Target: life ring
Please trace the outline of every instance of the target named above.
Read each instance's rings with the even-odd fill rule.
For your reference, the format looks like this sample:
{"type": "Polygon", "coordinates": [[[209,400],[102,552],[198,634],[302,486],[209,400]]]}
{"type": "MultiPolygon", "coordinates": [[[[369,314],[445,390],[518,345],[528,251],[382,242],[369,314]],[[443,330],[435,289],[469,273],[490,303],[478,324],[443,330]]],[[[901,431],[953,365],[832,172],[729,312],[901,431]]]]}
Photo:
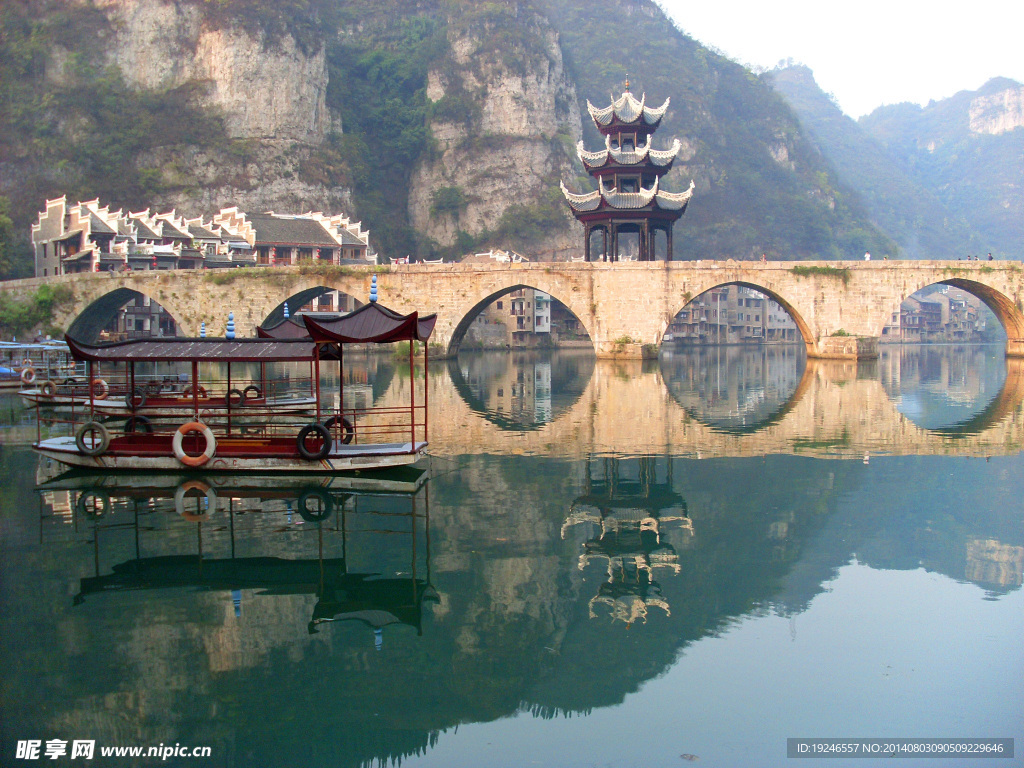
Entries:
{"type": "Polygon", "coordinates": [[[31,384],[35,382],[37,374],[34,368],[30,367],[24,367],[21,372],[21,379],[24,384],[31,384]]]}
{"type": "Polygon", "coordinates": [[[78,513],[86,517],[94,519],[100,518],[108,513],[110,509],[110,499],[108,494],[102,491],[92,490],[86,490],[81,493],[76,502],[76,509],[78,513]],[[96,502],[100,504],[89,504],[90,499],[96,502]]]}
{"type": "Polygon", "coordinates": [[[82,425],[77,431],[75,437],[76,446],[80,452],[88,456],[98,456],[105,452],[109,446],[110,438],[107,428],[102,423],[91,421],[82,425]]]}
{"type": "Polygon", "coordinates": [[[33,361],[29,358],[27,357],[22,360],[22,366],[27,368],[28,367],[32,367],[33,365],[33,361]]]}
{"type": "Polygon", "coordinates": [[[126,405],[133,410],[143,407],[146,403],[148,397],[142,387],[135,387],[125,398],[126,405]]]}
{"type": "Polygon", "coordinates": [[[208,484],[200,480],[190,480],[177,487],[174,497],[175,510],[183,519],[195,522],[202,522],[217,510],[218,498],[216,491],[208,484]],[[205,511],[201,513],[185,511],[185,504],[186,494],[192,490],[199,490],[204,494],[207,502],[205,511]]]}
{"type": "Polygon", "coordinates": [[[211,429],[203,423],[193,421],[181,425],[175,433],[172,442],[173,453],[180,462],[190,467],[197,467],[204,464],[216,454],[216,439],[211,429]],[[205,440],[205,449],[203,453],[197,456],[190,455],[185,452],[182,444],[185,435],[193,432],[201,433],[205,440]]]}
{"type": "Polygon", "coordinates": [[[350,444],[354,436],[354,426],[344,417],[333,416],[322,423],[332,434],[336,424],[340,423],[340,428],[342,436],[341,443],[346,444],[350,444]]]}
{"type": "Polygon", "coordinates": [[[68,386],[73,386],[77,384],[77,380],[72,377],[66,377],[62,383],[63,385],[68,386]]]}
{"type": "MultiPolygon", "coordinates": [[[[207,398],[207,391],[202,385],[198,385],[194,388],[199,398],[207,398]]],[[[186,397],[191,397],[193,394],[193,387],[194,386],[190,385],[185,387],[182,394],[186,397]]]]}
{"type": "Polygon", "coordinates": [[[106,381],[102,379],[97,378],[92,380],[90,387],[90,391],[94,399],[103,400],[109,395],[109,387],[106,381]]]}
{"type": "Polygon", "coordinates": [[[48,380],[41,385],[40,390],[41,394],[46,397],[53,397],[56,392],[56,385],[52,381],[48,380]]]}
{"type": "Polygon", "coordinates": [[[313,422],[303,427],[298,434],[297,439],[297,448],[302,457],[308,460],[320,460],[326,458],[330,451],[331,447],[331,438],[330,433],[326,427],[322,424],[313,422]],[[321,442],[319,447],[315,450],[310,449],[305,440],[312,434],[319,436],[321,442]]]}
{"type": "Polygon", "coordinates": [[[303,491],[298,499],[298,511],[303,520],[310,522],[321,522],[329,517],[333,510],[333,500],[330,495],[324,488],[314,487],[303,491]],[[310,501],[315,502],[311,508],[310,501]]]}
{"type": "Polygon", "coordinates": [[[244,388],[243,392],[245,399],[256,399],[262,397],[262,392],[259,386],[252,384],[244,388]]]}
{"type": "Polygon", "coordinates": [[[162,390],[162,386],[160,382],[151,381],[146,384],[145,389],[145,393],[150,396],[159,396],[162,390]]]}
{"type": "Polygon", "coordinates": [[[145,416],[141,415],[131,415],[125,422],[123,430],[125,434],[138,433],[152,434],[154,430],[151,420],[145,416]]]}
{"type": "Polygon", "coordinates": [[[228,407],[235,407],[240,405],[244,402],[245,397],[242,391],[236,388],[231,388],[225,396],[225,401],[228,407]]]}

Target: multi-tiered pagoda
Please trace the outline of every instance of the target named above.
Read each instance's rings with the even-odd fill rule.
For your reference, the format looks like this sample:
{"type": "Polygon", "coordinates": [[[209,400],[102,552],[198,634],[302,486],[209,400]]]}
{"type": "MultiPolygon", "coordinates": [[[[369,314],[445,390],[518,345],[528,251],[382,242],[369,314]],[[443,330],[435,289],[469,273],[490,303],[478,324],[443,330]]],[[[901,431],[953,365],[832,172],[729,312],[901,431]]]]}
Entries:
{"type": "Polygon", "coordinates": [[[597,152],[587,152],[581,140],[577,148],[579,158],[588,172],[598,180],[599,190],[586,194],[573,194],[562,184],[561,189],[575,216],[586,228],[585,261],[615,261],[632,258],[652,262],[656,257],[655,239],[658,232],[665,233],[665,259],[672,260],[672,229],[674,222],[682,216],[693,193],[693,181],[684,193],[671,193],[660,188],[661,178],[669,172],[681,146],[677,138],[669,150],[654,150],[651,145],[651,136],[657,129],[669,105],[668,99],[658,108],[646,107],[644,94],[638,101],[630,92],[628,80],[622,96],[601,110],[587,102],[589,112],[597,128],[605,138],[605,149],[597,152]],[[627,239],[638,243],[638,249],[631,253],[622,253],[627,239]],[[599,249],[592,246],[595,232],[601,232],[599,249]]]}

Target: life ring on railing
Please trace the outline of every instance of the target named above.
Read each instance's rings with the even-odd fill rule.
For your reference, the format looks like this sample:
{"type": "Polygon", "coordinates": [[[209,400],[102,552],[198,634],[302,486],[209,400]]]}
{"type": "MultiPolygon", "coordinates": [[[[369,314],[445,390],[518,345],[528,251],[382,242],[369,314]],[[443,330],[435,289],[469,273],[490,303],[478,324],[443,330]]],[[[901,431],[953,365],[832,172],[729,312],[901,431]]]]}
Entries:
{"type": "Polygon", "coordinates": [[[138,433],[152,434],[154,430],[151,420],[145,416],[141,415],[131,415],[125,422],[123,429],[125,434],[138,433]]]}
{"type": "Polygon", "coordinates": [[[183,519],[195,522],[202,522],[217,510],[218,498],[215,490],[208,484],[199,480],[191,480],[184,483],[177,488],[174,496],[175,510],[183,519]],[[185,510],[185,502],[186,494],[192,490],[199,490],[206,496],[207,509],[201,513],[189,512],[185,510]]]}
{"type": "Polygon", "coordinates": [[[97,490],[87,490],[80,493],[76,503],[76,509],[78,513],[89,518],[94,519],[100,518],[109,512],[110,506],[110,500],[109,496],[106,492],[97,490]],[[100,503],[97,505],[88,503],[91,499],[100,503]]]}
{"type": "Polygon", "coordinates": [[[35,382],[36,378],[36,372],[34,368],[30,367],[24,367],[21,372],[21,379],[24,384],[31,384],[35,382]]]}
{"type": "MultiPolygon", "coordinates": [[[[207,392],[204,386],[200,385],[195,386],[195,391],[199,398],[207,398],[207,392]]],[[[188,384],[183,391],[183,395],[186,397],[191,397],[193,394],[193,386],[188,384]]]]}
{"type": "Polygon", "coordinates": [[[245,397],[242,391],[236,388],[231,388],[225,396],[225,402],[228,407],[236,407],[244,403],[245,397]]]}
{"type": "Polygon", "coordinates": [[[175,433],[172,442],[172,449],[175,456],[180,462],[190,467],[197,467],[204,464],[216,454],[216,439],[211,429],[206,425],[200,422],[193,421],[181,425],[175,433]],[[183,446],[184,436],[193,432],[201,433],[205,441],[205,449],[203,453],[197,456],[190,455],[185,452],[183,446]]]}
{"type": "Polygon", "coordinates": [[[109,446],[110,438],[107,428],[102,423],[91,421],[82,425],[77,431],[75,437],[76,446],[80,452],[88,456],[98,456],[105,452],[109,446]]]}
{"type": "Polygon", "coordinates": [[[254,384],[251,384],[242,391],[246,400],[259,398],[263,395],[260,387],[254,384]]]}
{"type": "Polygon", "coordinates": [[[145,392],[142,387],[135,387],[125,398],[126,405],[133,410],[143,407],[147,401],[147,397],[145,392]]]}
{"type": "Polygon", "coordinates": [[[330,516],[333,510],[333,500],[328,492],[319,486],[303,490],[298,499],[298,511],[303,520],[310,522],[322,522],[330,516]],[[310,500],[315,503],[310,507],[310,500]]]}
{"type": "Polygon", "coordinates": [[[72,377],[66,377],[62,383],[65,386],[73,386],[77,384],[77,380],[72,377]]]}
{"type": "Polygon", "coordinates": [[[322,423],[332,434],[336,424],[340,421],[340,427],[342,438],[340,442],[344,444],[350,444],[354,436],[354,426],[344,417],[333,416],[322,423]]]}
{"type": "Polygon", "coordinates": [[[56,392],[56,385],[51,381],[47,379],[40,387],[40,391],[43,396],[48,397],[53,397],[56,392]]]}
{"type": "Polygon", "coordinates": [[[302,457],[308,460],[320,460],[326,458],[330,451],[331,447],[331,435],[327,428],[322,424],[313,422],[303,427],[298,434],[297,439],[297,448],[302,457]],[[306,440],[312,433],[320,438],[320,444],[318,448],[312,449],[306,444],[306,440]]]}
{"type": "Polygon", "coordinates": [[[25,367],[31,367],[34,365],[32,360],[28,357],[27,357],[22,360],[22,366],[25,367]]]}
{"type": "Polygon", "coordinates": [[[90,391],[94,399],[103,400],[109,395],[109,387],[106,381],[102,379],[97,378],[92,380],[90,387],[90,391]]]}

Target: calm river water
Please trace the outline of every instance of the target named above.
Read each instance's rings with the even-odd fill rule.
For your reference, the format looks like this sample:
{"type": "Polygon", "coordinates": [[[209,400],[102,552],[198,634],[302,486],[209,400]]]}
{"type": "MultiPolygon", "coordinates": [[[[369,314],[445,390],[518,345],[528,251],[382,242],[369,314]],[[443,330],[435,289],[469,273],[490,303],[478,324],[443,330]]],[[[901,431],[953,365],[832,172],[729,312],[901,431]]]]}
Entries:
{"type": "MultiPolygon", "coordinates": [[[[600,363],[584,353],[482,353],[431,364],[431,448],[428,472],[325,486],[265,478],[217,478],[209,490],[176,477],[61,478],[27,449],[35,427],[13,398],[2,399],[0,644],[3,666],[0,765],[383,766],[783,766],[789,737],[986,737],[1015,739],[1016,759],[943,760],[939,765],[1020,765],[1024,742],[1024,505],[1024,372],[993,346],[884,347],[880,361],[857,366],[808,362],[799,347],[678,348],[646,363],[600,363]],[[210,747],[210,758],[106,758],[99,750],[112,746],[210,747]],[[95,742],[95,759],[70,758],[74,740],[95,742]],[[40,741],[40,760],[17,759],[19,742],[40,741]],[[59,739],[68,754],[50,761],[44,751],[59,739]]],[[[360,368],[350,386],[383,403],[409,384],[387,359],[373,357],[360,368]]],[[[906,759],[885,763],[928,766],[934,760],[906,759]]],[[[795,765],[837,765],[812,758],[795,765]]]]}

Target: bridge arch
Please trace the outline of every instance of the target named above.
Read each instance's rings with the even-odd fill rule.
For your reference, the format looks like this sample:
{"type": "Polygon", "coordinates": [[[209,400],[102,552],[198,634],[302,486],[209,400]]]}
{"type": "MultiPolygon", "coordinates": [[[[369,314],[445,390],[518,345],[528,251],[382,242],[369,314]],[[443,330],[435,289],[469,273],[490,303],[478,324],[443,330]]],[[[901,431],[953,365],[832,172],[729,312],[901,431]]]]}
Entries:
{"type": "Polygon", "coordinates": [[[978,280],[953,277],[910,285],[902,294],[896,307],[890,309],[889,313],[884,316],[877,327],[877,336],[881,336],[890,319],[892,312],[899,312],[901,304],[922,290],[934,285],[946,285],[960,289],[978,298],[990,309],[1005,330],[1007,337],[1007,354],[1018,355],[1024,352],[1024,313],[1014,300],[998,289],[978,280]]]}
{"type": "Polygon", "coordinates": [[[308,305],[324,295],[337,291],[342,299],[340,307],[316,309],[310,311],[333,311],[346,312],[356,308],[364,303],[348,292],[342,287],[314,284],[302,288],[282,300],[268,312],[261,325],[274,325],[284,319],[284,311],[286,304],[290,315],[294,315],[308,305]]]}
{"type": "MultiPolygon", "coordinates": [[[[176,330],[180,328],[178,320],[170,309],[152,297],[139,291],[126,287],[118,287],[102,295],[83,308],[68,325],[67,333],[75,339],[88,342],[95,342],[100,338],[100,334],[115,320],[122,309],[132,302],[147,299],[168,314],[174,322],[176,330]]],[[[148,332],[147,335],[163,335],[148,332]]]]}
{"type": "Polygon", "coordinates": [[[713,290],[728,286],[736,286],[756,291],[764,295],[779,305],[792,319],[809,355],[814,355],[818,349],[814,332],[798,308],[774,289],[761,283],[743,280],[723,280],[708,285],[699,293],[689,298],[676,313],[673,318],[702,296],[713,290]]]}
{"type": "Polygon", "coordinates": [[[573,306],[572,300],[566,301],[548,286],[542,286],[543,281],[520,282],[516,280],[511,280],[499,287],[489,286],[489,291],[484,295],[473,298],[473,303],[459,311],[459,319],[452,329],[446,347],[446,353],[456,354],[472,324],[481,313],[494,302],[518,290],[529,289],[545,293],[553,299],[557,300],[571,312],[582,326],[593,344],[594,336],[592,329],[588,324],[586,316],[573,306]]]}

